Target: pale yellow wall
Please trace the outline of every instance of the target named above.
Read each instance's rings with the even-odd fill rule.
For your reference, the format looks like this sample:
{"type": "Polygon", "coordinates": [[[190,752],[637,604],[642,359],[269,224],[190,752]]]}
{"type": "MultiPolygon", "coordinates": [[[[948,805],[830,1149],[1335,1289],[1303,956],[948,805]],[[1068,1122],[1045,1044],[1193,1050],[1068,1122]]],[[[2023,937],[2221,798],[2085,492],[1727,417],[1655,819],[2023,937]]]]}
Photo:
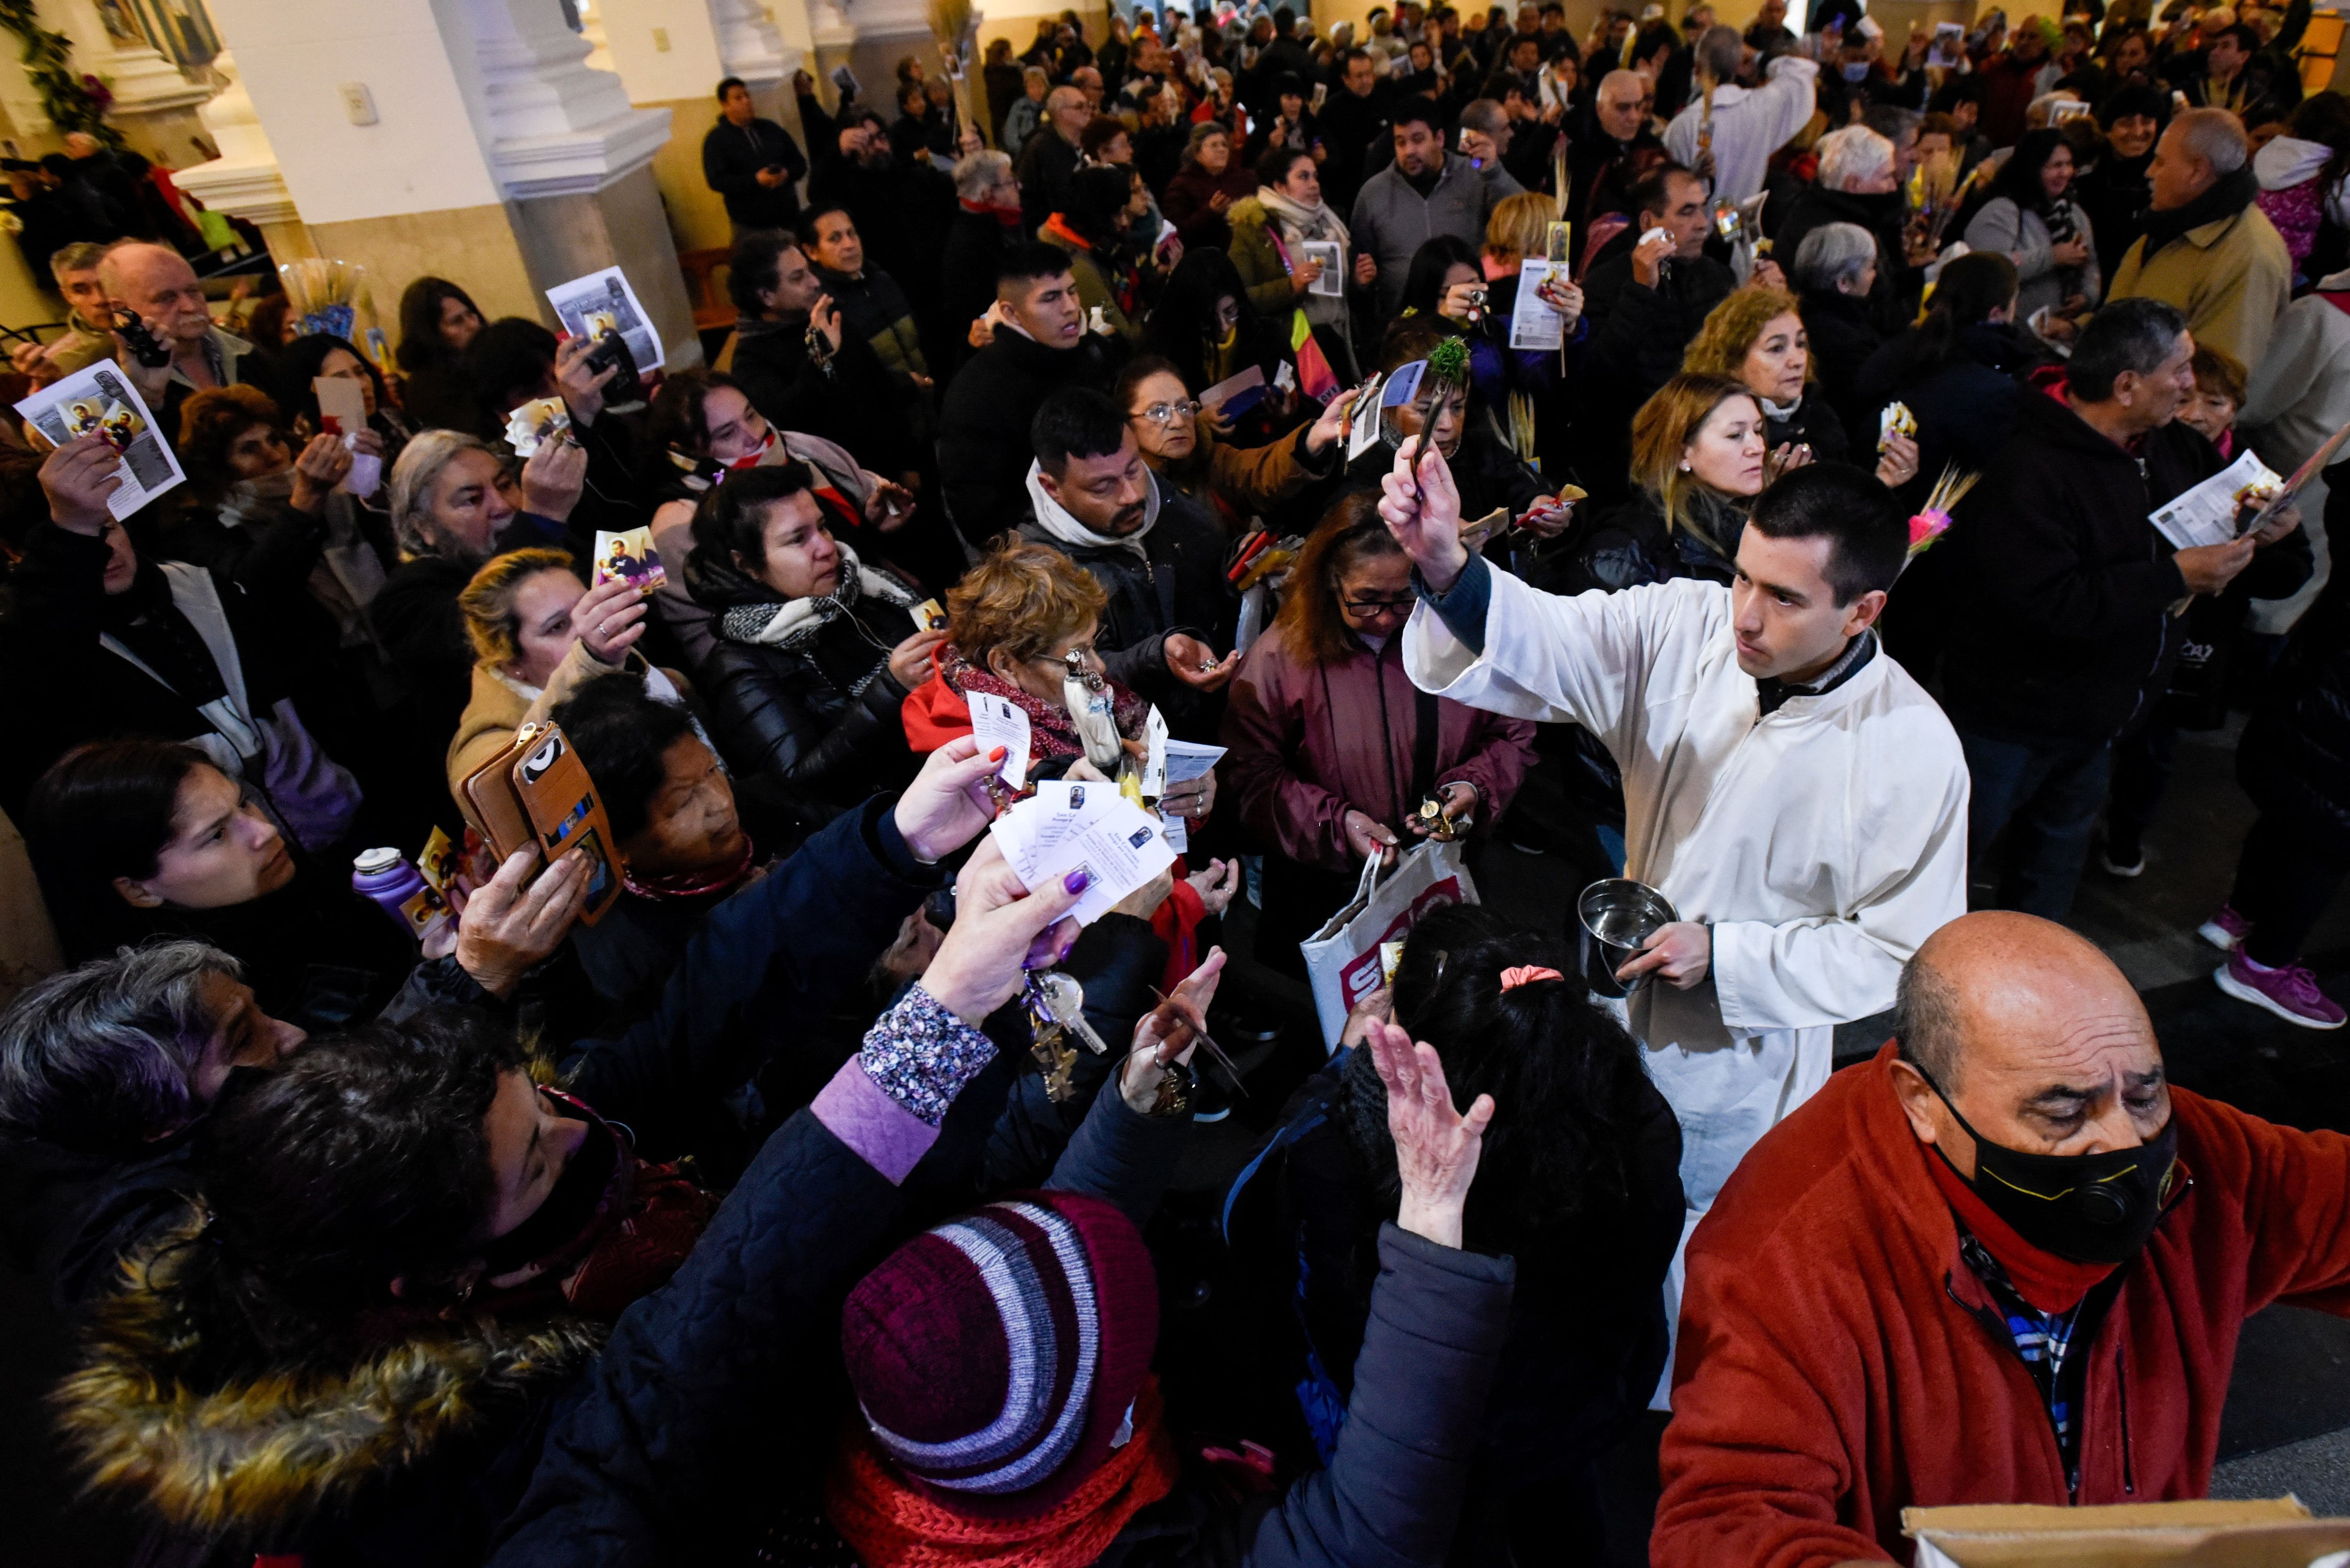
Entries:
{"type": "MultiPolygon", "coordinates": [[[[504,205],[492,205],[309,225],[307,234],[315,253],[364,265],[379,323],[396,339],[396,309],[400,294],[417,276],[438,275],[459,281],[490,319],[518,315],[553,326],[556,318],[533,282],[504,205]]],[[[283,256],[280,235],[271,234],[273,252],[283,256]]]]}
{"type": "MultiPolygon", "coordinates": [[[[701,145],[717,114],[714,99],[707,96],[638,107],[667,108],[671,110],[672,135],[655,158],[651,166],[677,251],[724,246],[732,243],[732,228],[721,196],[708,186],[702,175],[701,145]]],[[[766,106],[761,105],[760,113],[768,115],[766,106]]]]}
{"type": "Polygon", "coordinates": [[[680,369],[702,363],[700,345],[653,172],[643,167],[591,195],[558,196],[507,204],[513,229],[537,291],[608,266],[621,268],[661,338],[669,369],[680,369]]]}

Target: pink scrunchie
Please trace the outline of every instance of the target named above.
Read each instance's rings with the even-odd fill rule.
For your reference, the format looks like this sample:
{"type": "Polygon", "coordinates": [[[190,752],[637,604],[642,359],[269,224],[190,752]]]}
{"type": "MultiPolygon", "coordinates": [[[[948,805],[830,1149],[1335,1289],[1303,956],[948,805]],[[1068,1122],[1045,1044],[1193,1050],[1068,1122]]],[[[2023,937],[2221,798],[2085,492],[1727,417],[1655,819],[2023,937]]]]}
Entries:
{"type": "Polygon", "coordinates": [[[1521,985],[1540,981],[1561,981],[1565,978],[1558,971],[1547,967],[1528,965],[1507,968],[1501,972],[1500,990],[1505,992],[1521,985]]]}

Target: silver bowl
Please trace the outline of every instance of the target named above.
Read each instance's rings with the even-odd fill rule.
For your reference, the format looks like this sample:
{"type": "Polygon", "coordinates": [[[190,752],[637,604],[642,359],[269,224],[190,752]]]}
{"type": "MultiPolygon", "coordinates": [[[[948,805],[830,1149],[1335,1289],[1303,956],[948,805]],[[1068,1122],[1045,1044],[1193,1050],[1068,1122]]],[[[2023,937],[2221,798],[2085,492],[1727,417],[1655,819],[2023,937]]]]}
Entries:
{"type": "Polygon", "coordinates": [[[1618,980],[1616,973],[1656,930],[1680,919],[1669,902],[1657,890],[1628,877],[1596,880],[1583,890],[1577,900],[1578,933],[1584,977],[1596,993],[1611,998],[1627,997],[1645,985],[1651,975],[1644,974],[1629,981],[1618,980]]]}

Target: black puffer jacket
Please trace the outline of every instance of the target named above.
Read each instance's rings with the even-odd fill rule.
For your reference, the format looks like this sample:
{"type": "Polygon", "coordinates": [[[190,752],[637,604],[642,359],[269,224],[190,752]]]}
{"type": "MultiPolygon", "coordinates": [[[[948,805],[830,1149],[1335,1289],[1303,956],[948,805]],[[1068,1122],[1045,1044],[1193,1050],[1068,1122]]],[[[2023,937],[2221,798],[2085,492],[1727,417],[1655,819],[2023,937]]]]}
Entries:
{"type": "Polygon", "coordinates": [[[1050,393],[1076,385],[1106,391],[1124,357],[1123,340],[1087,333],[1072,349],[1049,348],[1013,330],[998,329],[991,345],[976,353],[953,379],[943,401],[937,455],[943,498],[956,529],[965,542],[978,548],[1019,526],[1024,512],[1023,476],[1032,458],[1031,425],[1038,410],[1050,393]]]}
{"type": "Polygon", "coordinates": [[[1731,565],[1745,522],[1744,506],[1701,490],[1691,500],[1692,519],[1721,545],[1717,550],[1689,528],[1668,529],[1659,500],[1644,491],[1596,520],[1588,532],[1574,535],[1555,591],[1572,594],[1596,589],[1611,592],[1686,577],[1728,585],[1734,576],[1731,565]]]}
{"type": "Polygon", "coordinates": [[[1865,300],[1832,291],[1809,291],[1804,296],[1800,312],[1807,333],[1815,383],[1804,400],[1823,400],[1842,422],[1850,452],[1873,453],[1877,434],[1877,405],[1870,405],[1857,391],[1861,370],[1883,341],[1865,300]]]}
{"type": "Polygon", "coordinates": [[[1986,322],[1958,328],[1939,356],[1921,335],[1939,329],[1931,322],[1882,344],[1860,369],[1855,393],[1862,409],[1875,410],[1898,398],[1910,408],[1918,423],[1919,475],[1904,493],[1904,499],[1918,504],[1947,464],[1979,472],[1985,471],[2013,431],[2016,406],[2028,392],[2023,379],[2053,358],[2027,334],[2003,323],[1986,322]]]}
{"type": "MultiPolygon", "coordinates": [[[[2094,429],[2052,393],[2054,380],[2019,400],[2014,432],[1959,510],[1946,542],[1953,596],[1969,612],[1950,618],[1943,705],[1960,728],[2003,737],[2094,741],[2118,735],[2166,689],[2184,629],[2170,607],[2189,595],[2170,545],[2147,519],[2156,507],[2219,471],[2222,462],[2206,438],[2178,421],[2147,433],[2135,456],[2094,429]]],[[[2289,592],[2306,571],[2303,560],[2280,545],[2262,550],[2237,582],[2257,597],[2289,592]],[[2273,573],[2285,580],[2273,591],[2265,580],[2273,573]]]]}
{"type": "Polygon", "coordinates": [[[916,597],[880,568],[860,567],[843,546],[843,587],[855,597],[786,604],[774,591],[694,552],[686,572],[691,597],[713,610],[717,640],[698,675],[719,729],[721,745],[736,766],[768,775],[815,799],[844,807],[878,790],[899,789],[920,765],[907,742],[899,713],[907,693],[888,670],[889,652],[914,632],[909,610],[916,597]],[[802,606],[830,607],[827,618],[807,614],[800,629],[771,643],[754,639],[776,617],[791,616],[802,606]]]}

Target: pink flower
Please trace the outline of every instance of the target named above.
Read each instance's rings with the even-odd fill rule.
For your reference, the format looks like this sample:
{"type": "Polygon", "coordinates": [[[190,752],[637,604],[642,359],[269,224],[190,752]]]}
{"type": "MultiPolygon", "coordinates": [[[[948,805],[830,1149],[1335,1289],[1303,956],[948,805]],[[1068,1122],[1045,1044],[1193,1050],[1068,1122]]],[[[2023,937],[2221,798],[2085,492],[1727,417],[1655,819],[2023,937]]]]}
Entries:
{"type": "Polygon", "coordinates": [[[1948,513],[1929,509],[1913,515],[1908,522],[1908,551],[1912,556],[1928,547],[1939,538],[1950,526],[1951,519],[1948,513]]]}

